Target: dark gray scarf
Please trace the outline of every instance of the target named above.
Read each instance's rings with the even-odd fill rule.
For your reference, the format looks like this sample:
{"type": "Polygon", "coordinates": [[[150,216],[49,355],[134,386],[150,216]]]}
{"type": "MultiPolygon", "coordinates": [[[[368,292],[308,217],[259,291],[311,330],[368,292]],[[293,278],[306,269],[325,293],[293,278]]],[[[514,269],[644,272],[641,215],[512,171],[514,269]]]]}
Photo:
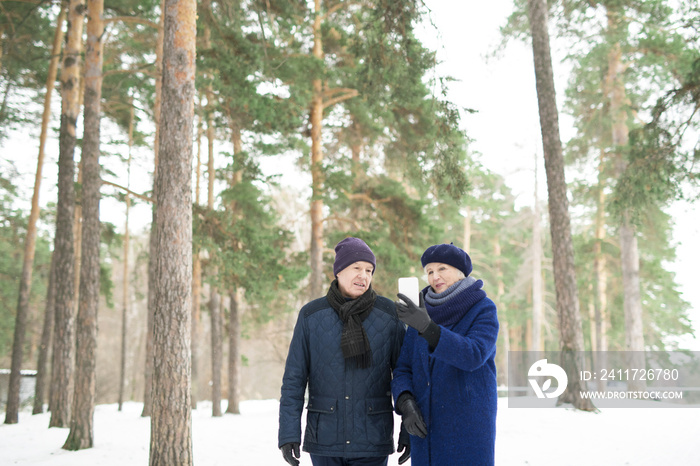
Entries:
{"type": "Polygon", "coordinates": [[[343,328],[340,345],[345,359],[353,363],[358,367],[363,368],[369,367],[372,361],[370,344],[362,322],[370,313],[374,305],[377,296],[371,285],[364,294],[353,300],[349,300],[342,295],[336,278],[331,284],[327,295],[327,299],[332,308],[337,312],[338,316],[343,323],[343,328]]]}
{"type": "Polygon", "coordinates": [[[483,280],[476,280],[471,277],[467,277],[458,281],[442,293],[436,293],[429,287],[426,288],[424,297],[426,308],[430,317],[435,323],[448,327],[460,321],[475,304],[487,296],[483,288],[483,280]]]}

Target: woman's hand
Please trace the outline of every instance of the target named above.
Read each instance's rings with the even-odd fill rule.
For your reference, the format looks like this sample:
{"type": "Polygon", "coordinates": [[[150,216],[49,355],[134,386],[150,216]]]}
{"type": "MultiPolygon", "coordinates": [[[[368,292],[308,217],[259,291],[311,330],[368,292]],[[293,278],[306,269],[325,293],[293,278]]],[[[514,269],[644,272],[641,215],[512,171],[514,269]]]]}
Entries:
{"type": "Polygon", "coordinates": [[[427,329],[431,321],[424,304],[422,294],[419,294],[419,304],[418,306],[404,294],[399,293],[397,296],[402,301],[396,301],[395,303],[398,317],[404,323],[422,333],[427,329]]]}
{"type": "Polygon", "coordinates": [[[398,409],[402,417],[402,425],[410,435],[414,435],[424,439],[428,432],[427,427],[422,417],[420,409],[417,404],[413,395],[409,392],[404,392],[399,398],[397,404],[398,409]]]}
{"type": "Polygon", "coordinates": [[[398,441],[397,454],[403,452],[397,461],[400,465],[406,462],[410,458],[411,454],[411,449],[409,433],[408,433],[402,420],[398,441]]]}

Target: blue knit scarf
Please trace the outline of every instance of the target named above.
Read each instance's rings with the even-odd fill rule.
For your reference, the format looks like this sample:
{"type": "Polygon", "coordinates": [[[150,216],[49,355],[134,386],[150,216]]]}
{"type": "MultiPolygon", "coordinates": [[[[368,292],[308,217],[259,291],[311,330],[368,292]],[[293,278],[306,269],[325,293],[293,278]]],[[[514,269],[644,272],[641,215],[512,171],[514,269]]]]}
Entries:
{"type": "Polygon", "coordinates": [[[438,324],[445,326],[449,326],[459,322],[474,305],[487,296],[483,288],[483,281],[475,279],[471,277],[467,277],[458,281],[442,293],[435,293],[430,286],[423,290],[426,308],[431,319],[438,324]]]}

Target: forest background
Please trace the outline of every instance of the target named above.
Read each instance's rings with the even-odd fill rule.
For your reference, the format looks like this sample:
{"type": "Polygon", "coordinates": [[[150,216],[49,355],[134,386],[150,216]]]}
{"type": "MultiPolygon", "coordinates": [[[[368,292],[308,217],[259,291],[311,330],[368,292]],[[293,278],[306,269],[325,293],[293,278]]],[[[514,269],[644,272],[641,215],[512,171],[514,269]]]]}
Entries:
{"type": "MultiPolygon", "coordinates": [[[[332,245],[348,234],[364,237],[379,257],[377,292],[392,297],[397,276],[422,275],[417,264],[426,245],[450,240],[468,250],[490,296],[497,302],[502,329],[498,354],[514,349],[559,348],[559,344],[534,83],[522,3],[496,2],[488,12],[444,11],[445,5],[414,3],[379,2],[380,8],[328,6],[319,29],[313,24],[310,5],[294,2],[203,2],[199,4],[194,190],[195,233],[193,270],[202,269],[201,289],[195,279],[193,318],[193,399],[228,397],[234,411],[237,399],[276,398],[295,312],[305,300],[320,295],[331,277],[332,245]],[[512,40],[487,68],[475,50],[494,51],[503,31],[512,40]],[[314,97],[322,94],[322,141],[314,137],[314,97]],[[324,56],[314,56],[313,39],[321,41],[324,56]],[[500,31],[484,32],[487,25],[504,26],[500,31]]],[[[688,289],[693,277],[673,274],[677,248],[669,207],[680,200],[695,201],[697,172],[697,93],[672,102],[673,118],[652,119],[654,106],[673,92],[697,86],[698,12],[694,2],[647,2],[625,5],[627,35],[612,41],[604,20],[612,5],[594,3],[590,11],[571,1],[552,5],[555,66],[563,125],[582,327],[586,348],[625,349],[627,342],[617,217],[623,209],[632,209],[639,246],[640,289],[646,349],[691,348],[691,314],[699,308],[688,289]],[[626,151],[610,141],[614,124],[605,88],[610,52],[623,43],[626,121],[633,136],[626,151]],[[666,152],[649,148],[662,123],[667,134],[684,136],[665,142],[666,152]],[[627,158],[628,171],[621,173],[608,166],[618,152],[627,158]],[[588,20],[583,32],[575,29],[572,18],[588,20]]],[[[157,2],[107,2],[105,17],[111,17],[105,37],[101,164],[102,188],[101,299],[97,353],[97,402],[143,398],[147,387],[148,251],[153,162],[157,2]]],[[[0,284],[0,366],[9,367],[24,245],[49,60],[59,3],[3,2],[0,133],[2,157],[2,280],[0,284]]],[[[25,368],[36,368],[42,348],[55,223],[60,98],[55,97],[50,122],[37,245],[24,352],[25,368]]],[[[503,378],[505,359],[499,359],[499,373],[503,378]]],[[[691,263],[696,254],[682,253],[691,263]]]]}

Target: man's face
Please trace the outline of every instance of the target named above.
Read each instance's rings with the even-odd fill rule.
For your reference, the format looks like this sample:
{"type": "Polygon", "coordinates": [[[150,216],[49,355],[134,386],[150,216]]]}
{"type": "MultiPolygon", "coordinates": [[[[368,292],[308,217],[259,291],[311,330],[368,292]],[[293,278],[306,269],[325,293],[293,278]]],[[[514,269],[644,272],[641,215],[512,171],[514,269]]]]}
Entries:
{"type": "Polygon", "coordinates": [[[362,295],[369,289],[373,276],[374,267],[371,263],[363,261],[359,261],[350,265],[338,273],[337,277],[339,288],[343,296],[348,298],[355,299],[362,295]]]}

